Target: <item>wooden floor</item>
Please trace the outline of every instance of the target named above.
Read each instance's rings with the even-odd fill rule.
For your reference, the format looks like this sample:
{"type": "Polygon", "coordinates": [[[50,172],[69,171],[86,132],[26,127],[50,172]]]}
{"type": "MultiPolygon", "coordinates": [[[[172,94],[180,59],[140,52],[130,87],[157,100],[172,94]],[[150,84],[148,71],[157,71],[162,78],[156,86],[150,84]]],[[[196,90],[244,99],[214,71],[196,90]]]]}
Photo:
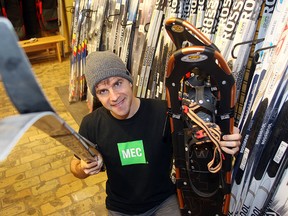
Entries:
{"type": "MultiPolygon", "coordinates": [[[[16,145],[6,160],[0,163],[0,216],[46,215],[61,216],[65,215],[98,216],[102,216],[107,215],[105,204],[105,199],[106,195],[105,190],[106,173],[102,173],[84,180],[80,180],[74,177],[70,172],[69,166],[72,153],[66,148],[56,141],[34,127],[31,127],[25,134],[16,145]]],[[[32,67],[39,82],[52,105],[60,116],[65,120],[76,130],[78,130],[78,125],[70,114],[66,109],[55,89],[57,87],[68,85],[70,73],[69,59],[66,56],[60,64],[56,58],[32,62],[32,67]]],[[[2,81],[0,81],[0,119],[17,113],[8,98],[4,89],[2,81]]]]}

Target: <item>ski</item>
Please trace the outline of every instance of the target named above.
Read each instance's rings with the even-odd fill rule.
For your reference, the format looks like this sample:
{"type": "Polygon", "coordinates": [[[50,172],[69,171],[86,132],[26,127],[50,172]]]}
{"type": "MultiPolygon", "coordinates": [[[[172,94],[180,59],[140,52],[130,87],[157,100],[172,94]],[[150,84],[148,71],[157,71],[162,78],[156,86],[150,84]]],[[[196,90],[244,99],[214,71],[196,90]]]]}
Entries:
{"type": "MultiPolygon", "coordinates": [[[[281,168],[287,159],[287,153],[284,153],[287,151],[288,133],[286,125],[287,120],[288,102],[286,97],[286,100],[279,112],[277,116],[273,130],[268,138],[262,153],[252,181],[251,182],[248,193],[242,208],[242,212],[246,212],[244,213],[248,216],[250,212],[255,214],[266,208],[265,205],[268,194],[273,192],[271,190],[274,184],[276,179],[281,173],[281,168]]],[[[269,126],[270,129],[270,123],[269,126]]]]}
{"type": "Polygon", "coordinates": [[[206,9],[206,4],[208,0],[198,0],[197,6],[197,10],[196,25],[195,23],[196,28],[197,28],[201,29],[203,25],[203,22],[206,9]]]}
{"type": "Polygon", "coordinates": [[[261,88],[256,97],[248,117],[243,127],[242,134],[242,146],[240,152],[237,157],[234,170],[235,181],[232,187],[232,196],[231,203],[229,211],[231,215],[236,214],[241,207],[245,198],[251,179],[251,167],[255,158],[249,156],[254,154],[258,147],[257,138],[263,122],[265,116],[266,110],[275,105],[271,103],[274,93],[277,92],[281,85],[279,83],[281,79],[285,77],[286,66],[288,62],[286,58],[287,52],[285,48],[288,42],[287,33],[287,25],[283,30],[282,34],[272,58],[272,62],[271,62],[267,71],[269,78],[264,82],[262,81],[260,88],[261,88]],[[254,150],[254,146],[256,146],[256,150],[254,150]]]}
{"type": "Polygon", "coordinates": [[[84,75],[86,66],[86,61],[88,40],[88,25],[90,21],[90,17],[92,0],[88,0],[86,3],[82,12],[83,14],[83,19],[81,24],[81,28],[80,35],[78,42],[78,55],[77,55],[79,67],[78,68],[79,72],[78,74],[79,90],[78,88],[79,94],[79,100],[82,100],[86,98],[86,84],[84,75]]]}
{"type": "MultiPolygon", "coordinates": [[[[181,18],[185,20],[187,20],[190,16],[191,9],[192,5],[192,0],[186,0],[184,1],[185,0],[181,1],[181,6],[180,15],[181,13],[180,18],[181,18]]],[[[165,18],[169,18],[171,17],[167,17],[165,18]]]]}
{"type": "MultiPolygon", "coordinates": [[[[266,0],[265,3],[263,12],[261,15],[260,26],[258,32],[258,37],[257,35],[258,40],[260,40],[265,39],[268,28],[270,22],[273,15],[274,10],[277,2],[280,2],[281,4],[281,1],[274,1],[266,0]]],[[[263,42],[261,41],[255,45],[255,49],[256,51],[261,48],[262,48],[263,42]]]]}
{"type": "Polygon", "coordinates": [[[146,95],[147,98],[156,98],[161,99],[161,96],[163,92],[163,86],[162,89],[163,83],[163,78],[166,76],[162,74],[165,73],[165,69],[166,61],[165,57],[168,58],[169,53],[168,48],[170,44],[168,44],[172,41],[170,40],[168,35],[164,33],[164,27],[165,19],[167,19],[167,17],[174,16],[178,16],[183,9],[183,2],[175,0],[170,0],[172,1],[167,1],[167,5],[165,6],[164,13],[160,29],[160,33],[158,38],[158,42],[156,45],[155,55],[152,61],[151,73],[149,77],[148,85],[146,95]],[[162,65],[163,67],[164,65],[164,71],[163,69],[162,65]]]}
{"type": "Polygon", "coordinates": [[[90,27],[88,33],[88,43],[87,47],[88,53],[96,51],[99,51],[101,46],[101,38],[104,20],[105,20],[105,15],[107,5],[107,1],[105,0],[99,0],[97,1],[93,1],[91,8],[92,8],[91,13],[91,22],[90,27]]]}
{"type": "Polygon", "coordinates": [[[79,100],[78,89],[78,63],[77,58],[79,38],[79,33],[82,21],[82,14],[79,12],[81,11],[83,7],[83,2],[81,5],[81,0],[75,0],[77,1],[73,2],[74,10],[72,25],[71,48],[72,53],[70,61],[70,72],[69,93],[69,99],[68,97],[69,102],[74,102],[78,100],[79,100]]]}
{"type": "Polygon", "coordinates": [[[197,13],[197,9],[198,1],[196,0],[191,0],[191,1],[190,5],[191,4],[189,16],[187,19],[187,23],[188,22],[195,26],[196,25],[197,13]]]}
{"type": "Polygon", "coordinates": [[[231,46],[230,46],[234,38],[235,34],[239,21],[242,12],[244,7],[245,3],[246,0],[237,0],[232,3],[228,18],[227,19],[225,27],[223,32],[221,38],[219,38],[219,41],[215,41],[216,46],[217,46],[226,60],[231,51],[231,46]]]}
{"type": "Polygon", "coordinates": [[[257,0],[249,1],[247,0],[244,5],[240,18],[235,34],[234,38],[230,46],[231,48],[228,54],[227,59],[228,64],[231,65],[232,73],[236,81],[237,90],[236,94],[236,98],[240,97],[239,96],[242,85],[245,70],[248,60],[251,47],[251,42],[248,41],[253,41],[258,23],[258,19],[263,2],[262,0],[257,0]]]}
{"type": "Polygon", "coordinates": [[[164,35],[163,37],[164,32],[162,31],[161,31],[159,36],[159,40],[158,45],[156,48],[155,55],[153,59],[151,70],[151,73],[149,78],[146,96],[146,98],[157,98],[161,99],[162,92],[160,89],[156,89],[158,84],[159,86],[161,73],[165,72],[165,68],[161,67],[165,61],[163,58],[163,55],[167,54],[167,52],[161,52],[163,47],[164,47],[164,35]]]}
{"type": "Polygon", "coordinates": [[[112,27],[109,42],[109,50],[115,53],[116,53],[116,41],[117,41],[119,36],[118,27],[121,23],[120,15],[121,13],[121,0],[116,0],[115,6],[114,13],[109,14],[108,16],[108,20],[112,22],[112,27]]]}
{"type": "Polygon", "coordinates": [[[219,18],[217,26],[217,31],[216,29],[215,36],[213,38],[212,42],[213,42],[217,45],[219,45],[221,39],[224,33],[225,27],[228,19],[232,4],[232,1],[228,0],[224,0],[220,10],[219,18]]]}
{"type": "Polygon", "coordinates": [[[167,2],[167,6],[165,11],[164,18],[161,31],[162,37],[161,36],[159,40],[162,42],[157,46],[161,46],[159,51],[162,55],[155,64],[158,64],[158,72],[155,76],[154,82],[156,82],[157,83],[156,88],[156,93],[155,97],[159,99],[165,100],[166,98],[165,80],[165,74],[167,70],[167,65],[170,57],[175,50],[176,49],[168,34],[165,31],[165,22],[171,17],[176,17],[184,19],[186,19],[188,15],[190,15],[189,7],[187,7],[187,6],[189,2],[187,1],[181,1],[173,0],[167,2]],[[163,46],[162,44],[163,41],[163,46]]]}
{"type": "MultiPolygon", "coordinates": [[[[166,1],[164,0],[159,6],[159,12],[156,25],[154,30],[152,34],[153,34],[153,36],[152,43],[150,47],[150,51],[147,52],[148,55],[147,62],[144,74],[143,87],[141,93],[141,97],[147,97],[148,86],[149,84],[149,79],[150,77],[153,78],[153,72],[151,69],[154,60],[155,54],[157,47],[157,43],[159,39],[160,33],[163,26],[164,16],[164,11],[166,7],[166,1]]],[[[152,31],[152,29],[150,29],[148,30],[152,31]]]]}
{"type": "MultiPolygon", "coordinates": [[[[144,44],[150,23],[151,15],[154,7],[155,1],[155,0],[151,1],[147,0],[140,0],[139,4],[137,17],[136,20],[136,29],[133,41],[133,46],[132,51],[133,49],[131,60],[131,71],[133,78],[133,83],[137,83],[137,78],[139,67],[140,69],[141,55],[144,48],[144,44]]],[[[135,93],[136,90],[136,85],[133,85],[134,89],[133,89],[135,93]]]]}
{"type": "MultiPolygon", "coordinates": [[[[87,54],[92,53],[90,52],[98,51],[100,50],[102,46],[101,42],[101,37],[105,19],[107,6],[107,1],[105,0],[94,1],[92,0],[92,3],[89,10],[87,11],[86,16],[89,16],[89,26],[87,30],[87,54]]],[[[90,111],[94,110],[93,109],[94,103],[94,98],[91,94],[90,91],[87,91],[87,98],[86,96],[87,105],[90,111]]],[[[86,61],[85,64],[86,66],[86,61]]]]}
{"type": "Polygon", "coordinates": [[[87,50],[89,46],[88,41],[87,43],[88,37],[88,26],[90,21],[92,0],[77,0],[74,7],[75,7],[73,19],[72,34],[72,40],[71,45],[72,53],[70,63],[71,68],[70,72],[69,95],[69,102],[76,102],[82,100],[86,97],[86,86],[84,76],[85,67],[86,63],[87,50]]]}
{"type": "MultiPolygon", "coordinates": [[[[255,187],[252,183],[253,183],[250,176],[253,176],[257,170],[258,165],[262,166],[264,164],[259,163],[260,157],[256,157],[266,153],[262,150],[268,145],[272,145],[271,143],[267,143],[267,140],[272,134],[279,110],[281,110],[282,106],[284,102],[283,102],[287,97],[288,91],[287,84],[288,72],[286,69],[285,75],[281,78],[285,81],[277,86],[278,87],[274,94],[269,99],[269,96],[263,96],[266,98],[263,100],[271,100],[270,105],[271,106],[267,106],[261,127],[257,135],[257,138],[254,144],[253,150],[250,154],[250,159],[247,163],[247,172],[250,174],[246,174],[249,183],[245,188],[250,188],[250,192],[255,192],[255,187]]],[[[247,194],[242,193],[242,197],[243,203],[241,209],[240,214],[246,215],[245,213],[247,209],[253,201],[251,197],[249,197],[249,191],[246,189],[245,190],[247,194]]]]}
{"type": "MultiPolygon", "coordinates": [[[[268,207],[264,214],[267,215],[286,216],[287,216],[287,212],[288,204],[287,206],[288,200],[287,193],[283,192],[286,191],[287,191],[288,179],[288,173],[287,162],[286,164],[286,169],[281,179],[279,180],[279,184],[275,192],[275,194],[271,199],[268,207]]],[[[287,157],[287,149],[285,153],[287,157]]]]}
{"type": "Polygon", "coordinates": [[[260,85],[262,81],[262,79],[265,84],[269,78],[268,74],[265,75],[272,57],[273,52],[276,45],[278,41],[287,19],[288,11],[288,4],[287,0],[282,1],[277,1],[273,14],[266,33],[265,39],[262,44],[263,50],[259,51],[259,55],[258,62],[256,66],[254,74],[253,74],[247,95],[241,115],[238,126],[241,131],[243,125],[247,118],[254,100],[259,90],[260,85]]]}
{"type": "Polygon", "coordinates": [[[121,3],[119,18],[120,23],[119,24],[117,27],[117,34],[115,48],[115,52],[119,57],[121,54],[124,41],[124,32],[126,27],[127,21],[127,14],[129,5],[129,1],[127,0],[122,0],[121,3]]]}
{"type": "MultiPolygon", "coordinates": [[[[130,1],[128,7],[127,21],[124,25],[124,26],[123,45],[119,54],[119,56],[126,65],[127,65],[129,54],[131,51],[131,47],[133,43],[133,39],[135,28],[135,24],[138,7],[138,1],[130,1]]],[[[129,69],[130,69],[130,67],[126,67],[129,69]]]]}
{"type": "Polygon", "coordinates": [[[58,141],[71,150],[81,158],[87,161],[91,160],[94,156],[99,154],[97,150],[95,149],[96,145],[91,143],[76,132],[61,118],[57,114],[46,98],[33,73],[28,59],[23,50],[19,47],[17,38],[10,22],[4,18],[0,18],[0,26],[1,30],[0,35],[2,39],[0,43],[2,48],[0,52],[0,70],[3,83],[7,93],[11,101],[20,114],[20,116],[15,117],[13,116],[2,119],[0,125],[6,133],[1,133],[1,137],[7,137],[7,132],[12,139],[1,139],[1,144],[3,147],[4,156],[1,156],[3,159],[13,147],[22,134],[33,124],[39,129],[58,141]],[[10,132],[14,132],[17,134],[9,134],[9,127],[13,129],[10,132]],[[9,141],[8,143],[4,143],[4,140],[9,141]]]}
{"type": "Polygon", "coordinates": [[[110,42],[111,34],[114,18],[114,13],[116,4],[116,0],[110,0],[107,4],[106,8],[105,15],[103,22],[103,27],[101,37],[101,44],[99,50],[110,50],[111,48],[110,42]]]}
{"type": "Polygon", "coordinates": [[[207,5],[204,16],[203,23],[201,30],[205,35],[208,38],[212,41],[214,40],[214,36],[216,32],[218,24],[220,14],[223,2],[219,0],[208,0],[207,3],[207,5]]]}
{"type": "Polygon", "coordinates": [[[142,64],[140,64],[141,70],[139,68],[139,72],[136,84],[137,88],[137,91],[136,96],[139,97],[145,97],[147,88],[148,80],[149,79],[152,62],[155,52],[156,47],[156,43],[158,39],[159,33],[163,19],[163,11],[166,4],[166,0],[159,0],[161,1],[156,1],[155,7],[152,14],[151,21],[146,38],[144,47],[142,57],[143,60],[141,60],[142,64]]]}

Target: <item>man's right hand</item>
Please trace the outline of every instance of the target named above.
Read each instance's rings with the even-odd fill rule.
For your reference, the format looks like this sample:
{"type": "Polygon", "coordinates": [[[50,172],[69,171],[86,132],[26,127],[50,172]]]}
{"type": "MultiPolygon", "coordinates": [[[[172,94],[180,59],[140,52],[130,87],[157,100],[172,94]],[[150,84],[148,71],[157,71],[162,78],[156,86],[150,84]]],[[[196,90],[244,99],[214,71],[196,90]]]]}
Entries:
{"type": "Polygon", "coordinates": [[[75,177],[82,179],[86,178],[91,175],[94,175],[100,172],[103,165],[103,159],[101,155],[99,153],[98,155],[94,157],[94,160],[86,161],[80,159],[74,156],[71,161],[71,163],[70,167],[71,171],[75,177]]]}
{"type": "Polygon", "coordinates": [[[82,169],[85,174],[90,175],[98,174],[100,172],[103,165],[103,159],[101,155],[99,153],[99,155],[94,157],[95,160],[87,162],[86,162],[82,160],[81,159],[80,165],[82,169]]]}

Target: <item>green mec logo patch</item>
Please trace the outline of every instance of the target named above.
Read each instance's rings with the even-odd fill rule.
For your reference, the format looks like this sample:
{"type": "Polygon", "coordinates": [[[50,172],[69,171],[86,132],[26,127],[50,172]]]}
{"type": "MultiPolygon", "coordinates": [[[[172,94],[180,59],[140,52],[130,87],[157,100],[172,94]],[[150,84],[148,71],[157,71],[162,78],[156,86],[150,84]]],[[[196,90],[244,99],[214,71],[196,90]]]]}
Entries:
{"type": "Polygon", "coordinates": [[[145,155],[145,153],[142,140],[138,140],[136,141],[128,142],[118,143],[118,147],[119,155],[121,160],[122,166],[136,164],[145,164],[147,163],[145,155]]]}

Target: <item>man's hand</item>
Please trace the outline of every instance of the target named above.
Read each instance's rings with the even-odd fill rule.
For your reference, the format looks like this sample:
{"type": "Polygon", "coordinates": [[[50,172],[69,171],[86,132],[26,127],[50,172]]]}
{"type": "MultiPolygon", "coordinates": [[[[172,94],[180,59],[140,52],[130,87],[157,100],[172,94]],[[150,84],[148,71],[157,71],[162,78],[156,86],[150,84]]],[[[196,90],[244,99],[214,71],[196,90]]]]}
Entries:
{"type": "Polygon", "coordinates": [[[241,143],[241,137],[240,130],[236,127],[234,127],[234,129],[233,134],[224,135],[222,138],[223,139],[220,143],[221,147],[222,150],[228,154],[234,155],[234,154],[238,153],[241,143]]]}
{"type": "Polygon", "coordinates": [[[85,174],[89,175],[93,175],[98,173],[100,172],[103,165],[103,159],[101,155],[99,155],[94,157],[95,160],[87,162],[86,162],[82,160],[81,159],[80,166],[85,174]]]}
{"type": "Polygon", "coordinates": [[[75,177],[82,179],[86,178],[91,175],[94,175],[100,172],[103,165],[103,159],[101,155],[99,153],[99,155],[94,157],[94,160],[93,160],[86,162],[83,160],[76,158],[75,156],[72,158],[70,167],[71,171],[75,177]]]}

